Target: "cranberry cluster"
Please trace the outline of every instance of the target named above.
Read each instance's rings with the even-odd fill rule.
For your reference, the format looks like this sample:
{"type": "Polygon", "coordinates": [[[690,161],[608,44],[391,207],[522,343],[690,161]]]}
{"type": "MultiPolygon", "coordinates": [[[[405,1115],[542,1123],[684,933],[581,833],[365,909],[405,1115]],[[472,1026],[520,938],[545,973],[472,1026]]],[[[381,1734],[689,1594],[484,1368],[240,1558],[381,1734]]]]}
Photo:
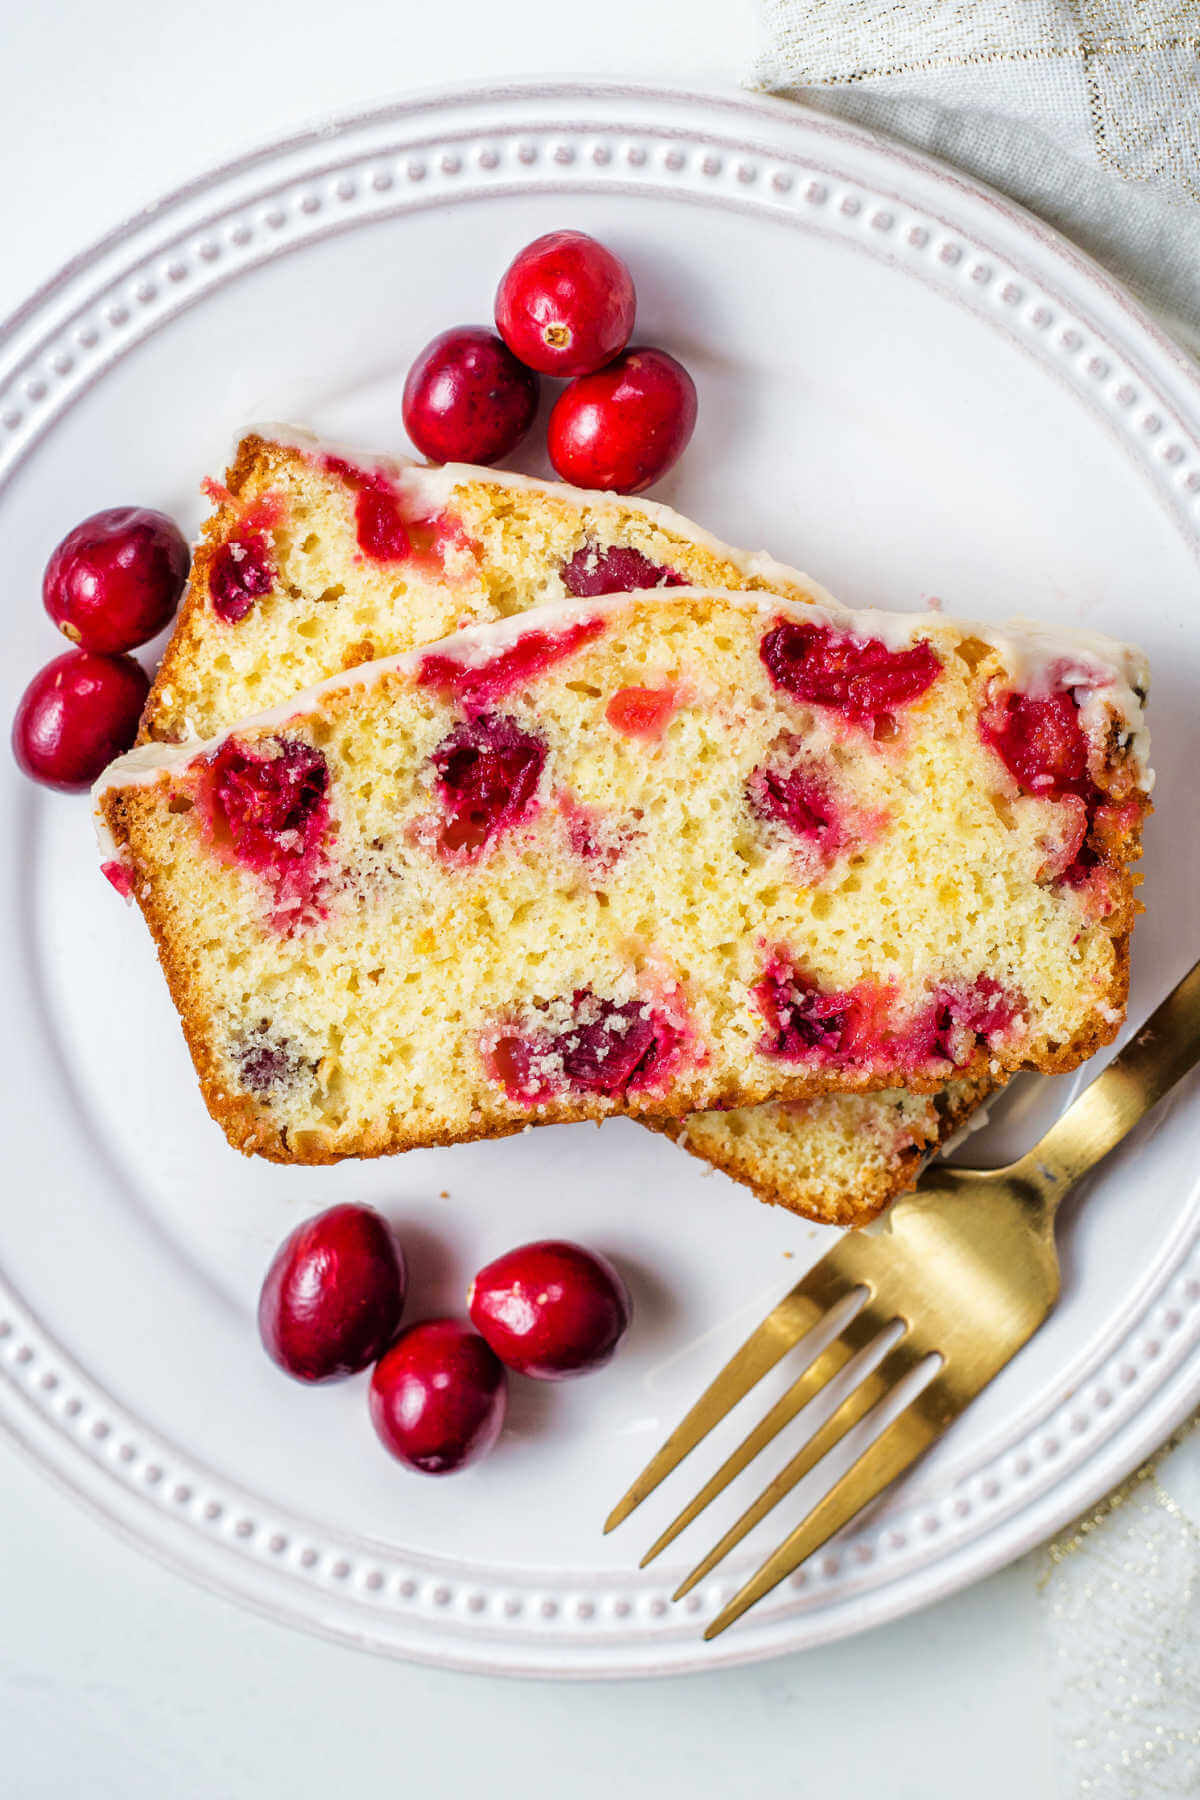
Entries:
{"type": "Polygon", "coordinates": [[[434,338],[411,365],[403,396],[403,422],[414,445],[431,460],[490,464],[509,454],[532,427],[539,403],[539,374],[562,378],[569,382],[553,406],[547,429],[548,454],[559,476],[580,486],[637,494],[672,468],[691,437],[697,414],[696,388],[684,367],[665,351],[647,346],[628,347],[637,308],[631,271],[619,257],[585,233],[563,230],[538,238],[519,253],[501,279],[495,301],[496,334],[482,326],[455,327],[434,338]]]}
{"type": "Polygon", "coordinates": [[[86,790],[112,759],[132,746],[150,684],[143,668],[128,652],[148,642],[164,628],[175,612],[189,570],[189,549],[178,527],[164,514],[143,508],[119,507],[93,514],[72,530],[53,551],[43,577],[43,600],[49,616],[76,648],[54,659],[33,678],[19,702],[12,733],[13,752],[24,774],[62,792],[86,790]]]}
{"type": "Polygon", "coordinates": [[[260,1335],[269,1355],[286,1373],[309,1384],[341,1379],[374,1365],[368,1398],[372,1421],[383,1444],[399,1461],[425,1474],[446,1474],[484,1456],[499,1435],[506,1409],[507,1369],[535,1379],[559,1380],[596,1369],[609,1361],[631,1318],[627,1287],[608,1260],[567,1241],[543,1240],[513,1249],[478,1272],[467,1291],[467,1319],[436,1317],[399,1329],[408,1291],[403,1249],[386,1221],[371,1207],[348,1204],[334,1207],[302,1224],[281,1245],[264,1280],[258,1311],[260,1335]]]}

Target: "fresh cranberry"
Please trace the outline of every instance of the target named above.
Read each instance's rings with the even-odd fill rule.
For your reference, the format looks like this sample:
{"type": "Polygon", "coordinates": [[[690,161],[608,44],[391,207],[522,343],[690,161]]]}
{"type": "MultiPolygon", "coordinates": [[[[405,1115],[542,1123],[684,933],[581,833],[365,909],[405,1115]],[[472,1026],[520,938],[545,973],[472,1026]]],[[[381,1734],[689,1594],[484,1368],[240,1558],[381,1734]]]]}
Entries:
{"type": "Polygon", "coordinates": [[[219,545],[209,564],[208,585],[212,608],[226,624],[237,624],[250,612],[256,599],[269,592],[274,584],[275,574],[265,539],[261,533],[249,532],[219,545]]]}
{"type": "Polygon", "coordinates": [[[477,1274],[467,1295],[470,1319],[500,1359],[516,1372],[538,1379],[556,1380],[596,1370],[610,1360],[631,1319],[631,1302],[624,1282],[609,1260],[567,1241],[546,1240],[523,1245],[496,1259],[477,1274]]]}
{"type": "Polygon", "coordinates": [[[1089,801],[1095,791],[1088,772],[1088,745],[1075,699],[1068,691],[1038,696],[1013,691],[995,695],[980,718],[979,731],[984,742],[997,753],[1023,790],[1040,798],[1057,799],[1070,795],[1089,801]]]}
{"type": "Polygon", "coordinates": [[[613,545],[601,550],[595,543],[587,542],[578,549],[562,568],[561,578],[569,593],[580,599],[657,588],[687,585],[686,578],[670,568],[655,563],[634,547],[613,545]]]}
{"type": "Polygon", "coordinates": [[[884,1040],[891,990],[866,980],[845,991],[826,991],[784,958],[777,958],[753,989],[754,998],[769,1028],[758,1046],[761,1053],[787,1061],[813,1061],[844,1066],[876,1054],[884,1040]]]}
{"type": "Polygon", "coordinates": [[[200,798],[213,843],[230,852],[235,860],[274,882],[281,899],[312,898],[329,818],[329,769],[324,755],[301,739],[277,738],[255,748],[231,736],[208,758],[202,772],[200,798]]]}
{"type": "Polygon", "coordinates": [[[484,1339],[456,1318],[440,1318],[415,1325],[406,1330],[374,1368],[369,1395],[371,1417],[379,1437],[389,1451],[408,1466],[428,1474],[447,1474],[485,1455],[499,1435],[506,1408],[507,1383],[504,1368],[484,1339]]]}
{"type": "Polygon", "coordinates": [[[132,747],[151,683],[142,668],[131,658],[79,650],[62,654],[39,672],[25,690],[15,716],[11,740],[15,759],[25,775],[61,791],[80,791],[90,786],[116,756],[132,747]]]}
{"type": "Polygon", "coordinates": [[[519,253],[501,279],[495,301],[495,325],[509,348],[524,364],[543,373],[568,378],[596,371],[625,347],[633,328],[636,309],[635,285],[624,261],[583,232],[564,230],[542,235],[519,253]]]}
{"type": "Polygon", "coordinates": [[[557,399],[548,424],[548,450],[553,467],[564,480],[589,488],[636,494],[651,485],[673,466],[691,439],[699,406],[694,383],[682,365],[667,353],[647,346],[627,351],[605,368],[574,380],[557,399]]]}
{"type": "Polygon", "coordinates": [[[117,655],[147,642],[163,629],[174,613],[187,576],[190,559],[187,544],[175,523],[161,512],[123,506],[94,514],[69,533],[51,554],[43,579],[43,601],[50,616],[72,643],[89,650],[117,655]]]}
{"type": "Polygon", "coordinates": [[[877,731],[885,718],[924,693],[940,673],[941,663],[927,639],[902,650],[892,650],[881,640],[835,630],[829,626],[797,621],[780,621],[762,640],[759,654],[774,684],[802,703],[824,706],[838,713],[855,725],[877,731]]]}
{"type": "Polygon", "coordinates": [[[605,709],[605,719],[613,729],[624,735],[655,741],[661,739],[678,706],[678,689],[669,685],[662,688],[640,687],[625,687],[614,692],[605,709]]]}
{"type": "Polygon", "coordinates": [[[488,1071],[503,1084],[510,1099],[527,1105],[542,1102],[563,1091],[611,1097],[647,1089],[660,1082],[680,1049],[683,1032],[663,1014],[642,1000],[620,1003],[583,988],[573,995],[568,1016],[544,1029],[499,1032],[487,1056],[488,1071]]]}
{"type": "Polygon", "coordinates": [[[422,656],[418,681],[447,699],[455,698],[477,708],[529,682],[603,633],[606,622],[602,617],[578,620],[557,633],[536,629],[523,631],[517,640],[483,662],[474,662],[436,652],[422,656]]]}
{"type": "Polygon", "coordinates": [[[258,1308],[259,1330],[265,1349],[279,1367],[299,1380],[312,1383],[341,1379],[367,1367],[385,1351],[398,1330],[406,1293],[405,1263],[389,1225],[372,1207],[343,1203],[314,1217],[294,1230],[275,1254],[262,1288],[258,1308]]]}
{"type": "Polygon", "coordinates": [[[410,439],[421,453],[436,462],[494,463],[511,452],[530,428],[537,410],[539,391],[538,377],[516,359],[503,341],[485,328],[465,326],[444,331],[427,345],[410,368],[403,394],[403,420],[410,439]]]}
{"type": "Polygon", "coordinates": [[[445,818],[437,841],[443,853],[472,856],[494,836],[518,822],[529,811],[546,758],[546,746],[540,738],[522,728],[514,718],[497,714],[482,714],[455,727],[431,754],[437,777],[437,791],[445,818]]]}

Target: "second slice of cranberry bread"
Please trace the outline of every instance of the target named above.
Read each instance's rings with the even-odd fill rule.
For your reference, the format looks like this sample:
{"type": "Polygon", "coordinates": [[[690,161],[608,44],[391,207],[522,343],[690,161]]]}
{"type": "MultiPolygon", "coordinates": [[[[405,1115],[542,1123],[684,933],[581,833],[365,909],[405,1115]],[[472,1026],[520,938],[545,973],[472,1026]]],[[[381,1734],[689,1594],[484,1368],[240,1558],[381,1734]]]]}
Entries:
{"type": "Polygon", "coordinates": [[[146,707],[141,742],[203,737],[337,672],[541,604],[659,586],[763,588],[801,599],[829,599],[816,583],[766,556],[729,547],[664,505],[466,465],[435,467],[336,449],[300,432],[245,435],[223,484],[206,483],[215,505],[197,548],[184,602],[146,707]]]}
{"type": "Polygon", "coordinates": [[[130,888],[153,930],[210,1107],[238,1146],[292,1162],[371,1154],[622,1112],[658,1119],[843,1090],[934,1089],[948,1078],[1070,1068],[1111,1037],[1122,1018],[1141,820],[1147,804],[1137,658],[1107,640],[1051,640],[926,618],[844,613],[774,598],[680,590],[546,608],[349,672],[200,746],[150,747],[120,760],[97,787],[114,879],[130,888]]]}

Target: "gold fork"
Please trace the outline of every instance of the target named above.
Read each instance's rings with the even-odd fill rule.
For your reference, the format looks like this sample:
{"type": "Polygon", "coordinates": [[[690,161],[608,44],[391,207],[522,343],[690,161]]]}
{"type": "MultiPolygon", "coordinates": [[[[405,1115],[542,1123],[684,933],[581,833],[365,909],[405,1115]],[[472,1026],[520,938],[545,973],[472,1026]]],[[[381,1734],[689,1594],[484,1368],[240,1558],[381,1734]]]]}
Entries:
{"type": "Polygon", "coordinates": [[[1131,1040],[1030,1151],[1007,1167],[988,1172],[942,1165],[926,1172],[917,1191],[892,1206],[887,1229],[877,1234],[848,1233],[768,1314],[703,1394],[607,1518],[606,1533],[622,1522],[780,1359],[823,1322],[835,1307],[847,1317],[833,1341],[809,1355],[793,1383],[653,1544],[640,1566],[652,1561],[832,1379],[859,1358],[862,1379],[678,1587],[675,1600],[694,1588],[861,1420],[884,1427],[714,1619],[703,1635],[711,1640],[774,1588],[878,1496],[936,1439],[1039,1328],[1056,1302],[1061,1284],[1053,1226],[1060,1199],[1200,1060],[1200,966],[1198,962],[1131,1040]]]}

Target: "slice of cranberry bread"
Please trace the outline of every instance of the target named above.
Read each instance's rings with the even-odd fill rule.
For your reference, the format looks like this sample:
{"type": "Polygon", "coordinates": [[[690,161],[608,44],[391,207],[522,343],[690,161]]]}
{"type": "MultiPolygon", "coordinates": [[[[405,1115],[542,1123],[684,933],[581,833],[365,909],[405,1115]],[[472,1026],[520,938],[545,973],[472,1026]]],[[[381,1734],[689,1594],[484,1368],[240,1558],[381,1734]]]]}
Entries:
{"type": "Polygon", "coordinates": [[[549,607],[349,672],[200,746],[149,746],[118,761],[97,787],[114,878],[129,885],[153,929],[210,1107],[236,1144],[283,1160],[318,1161],[515,1131],[526,1124],[628,1113],[656,1119],[843,1090],[934,1089],[950,1077],[1071,1068],[1113,1034],[1122,1017],[1141,822],[1147,803],[1137,658],[1109,641],[1010,636],[937,618],[846,613],[774,597],[678,589],[549,607]]]}
{"type": "Polygon", "coordinates": [[[799,1100],[765,1102],[753,1107],[693,1113],[684,1119],[652,1122],[683,1148],[750,1188],[759,1198],[825,1224],[854,1228],[868,1223],[913,1186],[925,1163],[957,1133],[997,1087],[991,1076],[950,1082],[930,1095],[898,1089],[862,1094],[826,1094],[799,1100]]]}
{"type": "Polygon", "coordinates": [[[829,599],[814,582],[764,555],[733,550],[663,505],[465,465],[437,468],[332,449],[301,433],[245,436],[223,484],[205,484],[216,504],[196,551],[187,593],[145,710],[140,742],[204,737],[253,712],[273,706],[332,674],[543,603],[663,586],[769,589],[798,599],[829,599]]]}

